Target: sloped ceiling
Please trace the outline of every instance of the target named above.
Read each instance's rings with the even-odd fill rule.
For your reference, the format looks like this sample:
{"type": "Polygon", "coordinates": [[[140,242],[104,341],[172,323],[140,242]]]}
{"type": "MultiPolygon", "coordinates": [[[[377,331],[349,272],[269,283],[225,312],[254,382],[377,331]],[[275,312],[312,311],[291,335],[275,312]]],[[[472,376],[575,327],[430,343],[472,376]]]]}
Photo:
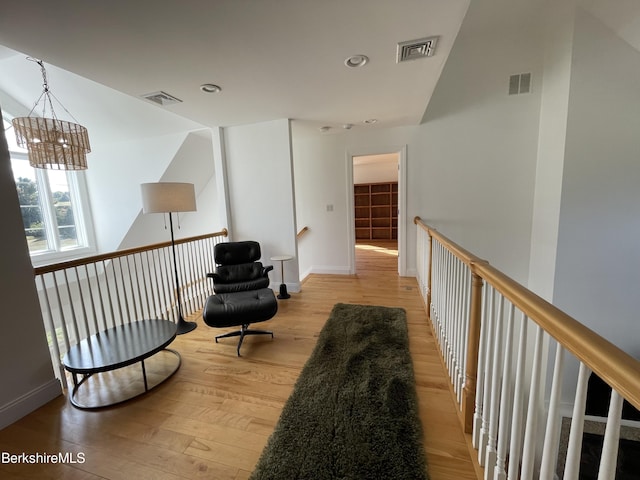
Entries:
{"type": "Polygon", "coordinates": [[[638,51],[640,51],[640,2],[637,0],[581,0],[580,5],[593,16],[601,21],[621,38],[638,51]]]}
{"type": "MultiPolygon", "coordinates": [[[[362,125],[363,120],[375,118],[381,126],[416,124],[420,122],[469,4],[469,0],[189,0],[170,2],[138,0],[85,1],[24,0],[4,3],[0,8],[0,44],[122,93],[147,103],[138,96],[161,90],[181,99],[183,103],[158,107],[205,126],[226,126],[286,118],[332,126],[347,124],[362,125]],[[440,36],[434,57],[396,64],[396,50],[398,42],[427,37],[440,36]],[[353,54],[366,54],[371,60],[363,68],[349,69],[343,61],[353,54]],[[204,83],[215,83],[223,89],[216,94],[203,94],[198,87],[204,83]]],[[[39,70],[31,63],[32,76],[39,82],[39,70]]],[[[39,92],[34,90],[30,98],[34,100],[39,92]]]]}

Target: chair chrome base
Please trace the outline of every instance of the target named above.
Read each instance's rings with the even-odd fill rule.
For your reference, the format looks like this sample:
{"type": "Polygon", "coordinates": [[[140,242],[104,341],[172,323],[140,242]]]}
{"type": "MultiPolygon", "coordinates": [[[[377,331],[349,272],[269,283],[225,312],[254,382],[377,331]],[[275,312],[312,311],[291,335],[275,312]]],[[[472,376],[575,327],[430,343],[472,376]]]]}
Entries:
{"type": "Polygon", "coordinates": [[[218,339],[230,337],[241,336],[237,348],[237,355],[240,356],[240,349],[242,345],[245,336],[250,335],[258,335],[265,334],[269,335],[273,338],[273,331],[259,330],[249,329],[249,324],[244,324],[241,326],[241,330],[237,331],[230,332],[216,336],[215,339],[216,343],[218,343],[218,339]]]}

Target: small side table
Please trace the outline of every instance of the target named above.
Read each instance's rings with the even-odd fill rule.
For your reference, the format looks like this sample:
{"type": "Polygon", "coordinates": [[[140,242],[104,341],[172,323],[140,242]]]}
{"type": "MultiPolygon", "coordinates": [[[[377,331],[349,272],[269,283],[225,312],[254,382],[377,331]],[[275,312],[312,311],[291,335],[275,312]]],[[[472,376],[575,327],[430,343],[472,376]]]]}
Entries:
{"type": "Polygon", "coordinates": [[[292,259],[293,257],[290,255],[280,255],[276,256],[269,257],[271,261],[281,261],[281,284],[279,290],[279,295],[277,295],[277,299],[287,299],[291,296],[288,294],[286,285],[284,281],[284,262],[292,259]]]}

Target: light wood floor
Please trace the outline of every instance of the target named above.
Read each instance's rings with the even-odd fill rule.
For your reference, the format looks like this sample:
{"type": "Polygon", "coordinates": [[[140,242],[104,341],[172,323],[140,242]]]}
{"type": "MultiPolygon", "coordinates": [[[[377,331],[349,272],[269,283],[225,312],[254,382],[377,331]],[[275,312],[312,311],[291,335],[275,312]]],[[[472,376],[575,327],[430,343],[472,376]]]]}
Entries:
{"type": "Polygon", "coordinates": [[[373,246],[357,245],[357,275],[351,276],[311,275],[303,284],[301,292],[280,303],[277,316],[260,326],[273,330],[275,337],[247,337],[239,359],[236,355],[236,339],[223,339],[217,345],[212,338],[223,331],[209,328],[198,318],[198,328],[191,333],[178,337],[171,346],[182,354],[182,366],[172,378],[144,396],[116,407],[98,411],[81,411],[70,406],[65,397],[60,397],[0,432],[0,452],[17,453],[83,453],[84,462],[75,464],[19,465],[0,464],[0,477],[4,479],[178,479],[197,479],[236,480],[248,478],[275,424],[298,375],[315,344],[317,336],[334,304],[338,302],[400,306],[407,311],[411,339],[410,344],[416,377],[429,473],[432,480],[460,480],[481,478],[481,472],[470,456],[468,436],[463,435],[448,383],[414,278],[398,278],[394,245],[387,242],[373,246]]]}

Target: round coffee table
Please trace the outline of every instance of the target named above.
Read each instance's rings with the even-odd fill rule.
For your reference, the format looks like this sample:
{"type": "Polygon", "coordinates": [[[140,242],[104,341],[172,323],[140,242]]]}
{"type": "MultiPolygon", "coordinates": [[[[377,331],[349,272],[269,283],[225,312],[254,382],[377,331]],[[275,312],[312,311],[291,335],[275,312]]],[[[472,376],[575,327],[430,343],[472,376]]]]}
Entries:
{"type": "Polygon", "coordinates": [[[72,373],[74,385],[70,398],[71,403],[79,409],[95,409],[114,405],[131,399],[145,393],[167,379],[177,371],[181,363],[181,358],[178,352],[166,348],[176,337],[176,324],[172,321],[160,319],[148,319],[117,326],[97,333],[84,339],[70,348],[62,360],[66,370],[72,373]],[[108,381],[97,381],[93,392],[88,392],[84,400],[80,399],[82,395],[81,389],[95,374],[113,371],[132,365],[141,362],[142,384],[138,388],[131,379],[121,386],[123,392],[100,392],[109,385],[108,381]],[[154,383],[150,388],[148,380],[145,360],[157,354],[166,353],[170,355],[169,362],[163,360],[158,374],[154,374],[154,383]],[[78,375],[83,377],[78,381],[78,375]]]}

